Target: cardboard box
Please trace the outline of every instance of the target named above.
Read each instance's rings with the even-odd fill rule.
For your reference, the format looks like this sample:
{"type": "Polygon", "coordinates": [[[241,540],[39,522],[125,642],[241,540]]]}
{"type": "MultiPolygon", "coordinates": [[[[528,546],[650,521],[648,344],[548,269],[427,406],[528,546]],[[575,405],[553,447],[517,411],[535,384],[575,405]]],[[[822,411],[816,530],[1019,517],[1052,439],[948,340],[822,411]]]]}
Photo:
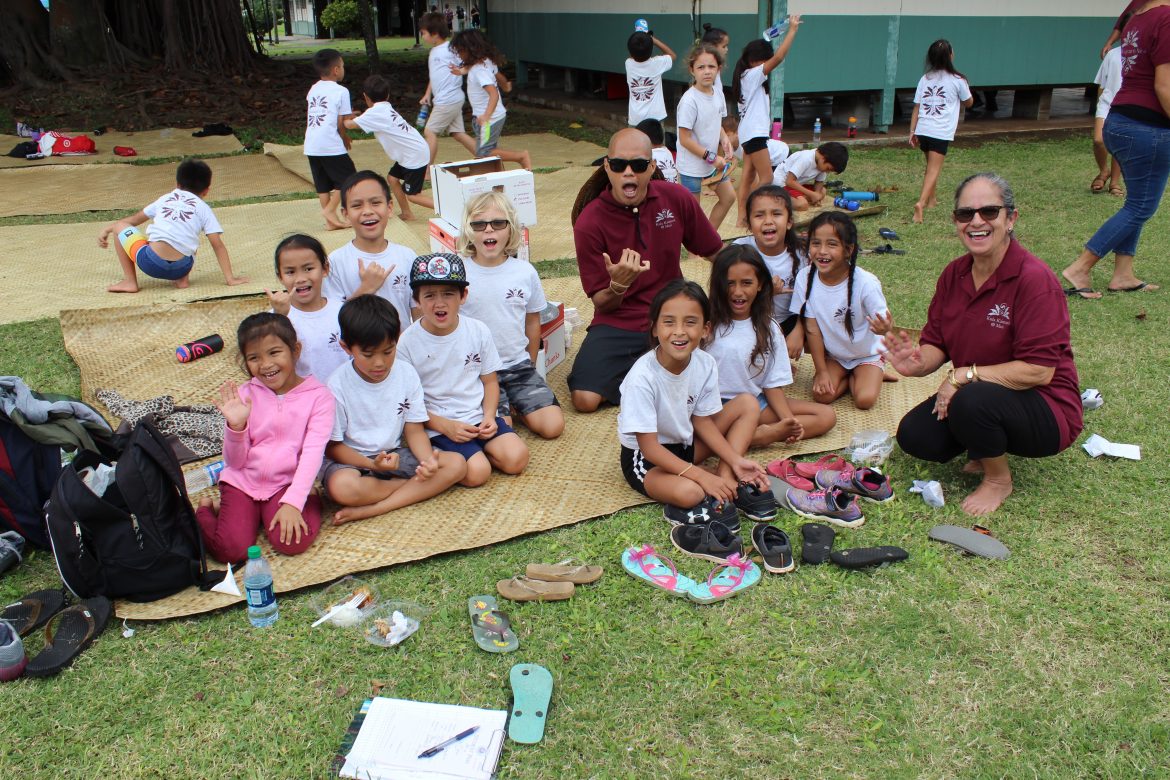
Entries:
{"type": "Polygon", "coordinates": [[[460,232],[459,227],[440,217],[436,217],[429,220],[429,243],[431,252],[446,252],[458,254],[457,246],[460,232]]]}
{"type": "Polygon", "coordinates": [[[568,346],[566,337],[565,316],[565,309],[563,303],[549,301],[549,307],[542,314],[541,339],[541,348],[538,353],[536,368],[538,373],[543,377],[553,368],[565,360],[568,346]],[[552,315],[546,321],[546,313],[552,315]]]}
{"type": "Polygon", "coordinates": [[[432,165],[431,177],[436,213],[448,222],[457,225],[462,224],[463,213],[466,202],[476,195],[492,190],[502,191],[511,201],[522,225],[529,226],[537,224],[534,178],[531,172],[524,170],[504,170],[502,161],[497,157],[485,158],[432,165]]]}

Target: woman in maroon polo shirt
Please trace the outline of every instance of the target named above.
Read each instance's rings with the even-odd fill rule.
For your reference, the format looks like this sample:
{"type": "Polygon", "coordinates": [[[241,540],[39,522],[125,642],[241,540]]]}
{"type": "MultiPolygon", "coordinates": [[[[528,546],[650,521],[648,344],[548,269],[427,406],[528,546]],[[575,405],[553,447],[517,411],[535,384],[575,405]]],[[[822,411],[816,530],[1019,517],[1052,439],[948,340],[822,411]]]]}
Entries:
{"type": "Polygon", "coordinates": [[[1083,426],[1077,374],[1070,343],[1070,324],[1066,298],[1053,270],[1021,246],[1012,235],[1018,215],[1011,186],[995,173],[977,173],[962,182],[956,192],[953,216],[959,237],[969,252],[947,265],[939,279],[917,347],[904,331],[884,338],[889,362],[904,376],[928,376],[950,360],[952,364],[935,395],[910,411],[901,422],[896,436],[902,449],[916,458],[945,463],[965,451],[969,460],[963,471],[983,474],[982,484],[961,503],[964,510],[973,515],[987,515],[997,509],[1013,490],[1007,454],[1040,458],[1061,452],[1075,440],[1083,426]]]}

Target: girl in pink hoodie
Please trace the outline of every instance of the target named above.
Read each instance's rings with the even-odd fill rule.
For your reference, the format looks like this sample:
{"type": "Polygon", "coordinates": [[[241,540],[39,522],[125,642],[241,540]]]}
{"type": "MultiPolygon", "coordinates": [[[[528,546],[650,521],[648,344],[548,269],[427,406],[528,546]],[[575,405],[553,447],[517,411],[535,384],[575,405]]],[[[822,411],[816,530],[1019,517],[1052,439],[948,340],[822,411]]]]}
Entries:
{"type": "Polygon", "coordinates": [[[304,552],[317,536],[321,525],[321,501],[312,491],[333,426],[334,400],[328,388],[312,377],[299,377],[294,371],[300,348],[293,326],[285,316],[259,312],[244,319],[237,331],[239,352],[251,379],[239,388],[232,380],[222,385],[217,405],[225,417],[224,460],[218,506],[211,498],[203,498],[196,513],[208,552],[222,562],[241,561],[262,526],[274,550],[289,556],[304,552]]]}

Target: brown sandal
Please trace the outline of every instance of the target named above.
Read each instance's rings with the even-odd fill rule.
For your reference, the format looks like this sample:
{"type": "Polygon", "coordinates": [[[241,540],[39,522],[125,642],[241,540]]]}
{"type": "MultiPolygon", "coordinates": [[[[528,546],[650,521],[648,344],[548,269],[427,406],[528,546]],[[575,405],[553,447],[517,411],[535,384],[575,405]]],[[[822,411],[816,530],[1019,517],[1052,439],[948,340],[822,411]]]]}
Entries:
{"type": "Polygon", "coordinates": [[[575,592],[575,585],[570,582],[549,582],[531,579],[524,576],[517,576],[509,579],[502,580],[497,583],[497,590],[501,596],[510,600],[519,602],[534,601],[548,601],[565,600],[571,598],[575,592]]]}
{"type": "Polygon", "coordinates": [[[1094,194],[1100,194],[1104,192],[1109,182],[1111,177],[1107,175],[1106,176],[1098,175],[1093,180],[1090,186],[1090,191],[1094,194]]]}
{"type": "Polygon", "coordinates": [[[528,578],[550,582],[568,582],[582,585],[596,582],[603,575],[603,568],[599,566],[558,564],[527,564],[526,573],[528,578]]]}
{"type": "Polygon", "coordinates": [[[1125,192],[1123,188],[1117,185],[1114,185],[1109,188],[1109,194],[1114,197],[1125,197],[1125,192]]]}

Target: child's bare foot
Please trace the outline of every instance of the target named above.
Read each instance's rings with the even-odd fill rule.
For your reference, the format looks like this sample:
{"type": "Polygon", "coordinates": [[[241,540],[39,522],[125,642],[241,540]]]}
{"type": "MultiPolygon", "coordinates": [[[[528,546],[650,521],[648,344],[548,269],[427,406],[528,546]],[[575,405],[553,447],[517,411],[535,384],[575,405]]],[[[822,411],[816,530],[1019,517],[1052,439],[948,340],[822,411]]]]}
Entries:
{"type": "Polygon", "coordinates": [[[984,469],[981,460],[969,460],[961,469],[962,473],[971,474],[984,474],[984,469]]]}
{"type": "Polygon", "coordinates": [[[180,289],[184,289],[190,286],[189,276],[186,276],[173,282],[175,288],[180,289]]]}
{"type": "Polygon", "coordinates": [[[985,476],[979,487],[962,501],[962,509],[968,514],[975,516],[987,515],[997,510],[1013,491],[1013,485],[1010,477],[1006,479],[995,479],[985,476]]]}
{"type": "Polygon", "coordinates": [[[928,209],[932,209],[938,207],[938,201],[936,197],[933,197],[927,202],[926,207],[928,209]]]}
{"type": "Polygon", "coordinates": [[[915,204],[914,208],[913,221],[915,223],[921,224],[924,220],[923,206],[920,202],[915,204]]]}
{"type": "Polygon", "coordinates": [[[108,286],[106,291],[114,293],[137,293],[139,288],[136,282],[124,280],[123,281],[108,286]]]}
{"type": "Polygon", "coordinates": [[[341,507],[335,513],[332,521],[335,526],[376,516],[384,513],[378,504],[353,507],[341,507]]]}
{"type": "Polygon", "coordinates": [[[532,169],[532,162],[530,153],[527,151],[521,152],[521,166],[523,169],[531,171],[532,169]]]}
{"type": "Polygon", "coordinates": [[[414,221],[415,217],[412,211],[404,210],[399,213],[399,218],[404,221],[414,221]]]}

